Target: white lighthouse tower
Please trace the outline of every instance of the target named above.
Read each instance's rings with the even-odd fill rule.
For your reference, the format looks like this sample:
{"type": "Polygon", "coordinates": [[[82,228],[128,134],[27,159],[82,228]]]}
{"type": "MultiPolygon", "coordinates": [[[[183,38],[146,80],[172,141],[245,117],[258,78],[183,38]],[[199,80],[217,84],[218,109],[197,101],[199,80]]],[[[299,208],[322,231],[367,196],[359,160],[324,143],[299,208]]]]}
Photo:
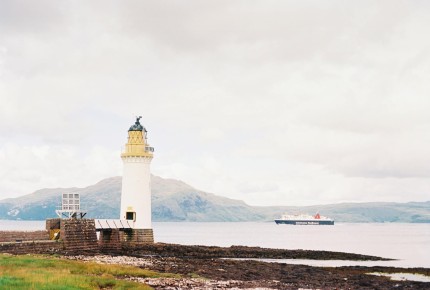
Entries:
{"type": "Polygon", "coordinates": [[[127,240],[139,243],[153,242],[153,235],[151,217],[151,194],[150,171],[150,166],[153,156],[153,149],[147,142],[147,130],[140,123],[141,116],[136,118],[135,124],[131,126],[128,132],[128,140],[121,155],[123,162],[123,171],[120,215],[122,220],[127,220],[132,226],[132,230],[125,237],[127,240]]]}

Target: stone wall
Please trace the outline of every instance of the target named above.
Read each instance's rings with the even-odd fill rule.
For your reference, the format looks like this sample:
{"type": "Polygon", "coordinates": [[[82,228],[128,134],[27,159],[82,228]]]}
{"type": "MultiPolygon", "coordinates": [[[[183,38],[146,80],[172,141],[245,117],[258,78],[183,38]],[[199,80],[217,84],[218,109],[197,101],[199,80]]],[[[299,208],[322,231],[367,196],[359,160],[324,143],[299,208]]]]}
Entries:
{"type": "Polygon", "coordinates": [[[60,239],[63,241],[65,250],[71,253],[98,253],[98,244],[95,223],[94,219],[61,219],[60,224],[60,239]]]}
{"type": "Polygon", "coordinates": [[[13,242],[32,241],[49,240],[49,231],[45,231],[41,230],[43,231],[0,231],[0,243],[5,242],[13,242]]]}
{"type": "Polygon", "coordinates": [[[100,230],[100,236],[98,241],[94,219],[48,219],[46,222],[46,230],[29,232],[19,231],[0,231],[0,252],[19,253],[51,253],[60,252],[63,254],[96,254],[100,251],[107,254],[112,254],[119,253],[124,250],[124,247],[135,247],[141,245],[154,243],[153,229],[136,229],[121,231],[117,229],[100,230]]]}
{"type": "Polygon", "coordinates": [[[63,249],[63,243],[56,241],[42,241],[38,242],[31,242],[9,243],[0,243],[0,253],[21,254],[26,254],[30,253],[37,254],[45,254],[62,253],[63,249]]]}
{"type": "Polygon", "coordinates": [[[120,239],[122,243],[129,245],[136,245],[143,244],[154,243],[153,233],[153,229],[133,229],[131,230],[126,230],[120,233],[120,239]]]}
{"type": "Polygon", "coordinates": [[[46,219],[46,230],[53,230],[60,229],[61,218],[53,218],[51,219],[46,219]]]}
{"type": "Polygon", "coordinates": [[[117,252],[121,250],[121,242],[120,238],[121,234],[119,230],[115,229],[110,229],[112,230],[108,230],[100,231],[99,242],[99,246],[101,251],[108,254],[112,254],[117,252]]]}
{"type": "Polygon", "coordinates": [[[21,232],[15,231],[4,231],[0,232],[0,252],[4,252],[17,254],[24,253],[53,253],[60,252],[64,254],[82,254],[80,253],[92,254],[97,253],[99,249],[97,241],[97,237],[94,219],[48,219],[46,222],[46,231],[21,232]],[[59,232],[60,241],[50,241],[50,235],[54,232],[59,232]]]}

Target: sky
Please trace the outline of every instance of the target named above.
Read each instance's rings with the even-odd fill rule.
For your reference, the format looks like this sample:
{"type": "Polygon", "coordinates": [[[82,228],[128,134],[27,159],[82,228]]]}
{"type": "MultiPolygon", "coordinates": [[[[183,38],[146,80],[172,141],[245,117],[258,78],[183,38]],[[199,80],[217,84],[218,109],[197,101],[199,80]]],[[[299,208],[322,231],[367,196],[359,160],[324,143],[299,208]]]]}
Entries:
{"type": "Polygon", "coordinates": [[[127,131],[138,115],[148,131],[148,141],[156,150],[151,166],[152,173],[161,177],[179,179],[200,190],[244,201],[252,205],[309,205],[348,202],[382,202],[430,201],[430,1],[261,0],[173,1],[92,1],[0,0],[0,199],[20,196],[44,188],[89,186],[103,179],[122,174],[121,151],[127,139],[127,131]]]}

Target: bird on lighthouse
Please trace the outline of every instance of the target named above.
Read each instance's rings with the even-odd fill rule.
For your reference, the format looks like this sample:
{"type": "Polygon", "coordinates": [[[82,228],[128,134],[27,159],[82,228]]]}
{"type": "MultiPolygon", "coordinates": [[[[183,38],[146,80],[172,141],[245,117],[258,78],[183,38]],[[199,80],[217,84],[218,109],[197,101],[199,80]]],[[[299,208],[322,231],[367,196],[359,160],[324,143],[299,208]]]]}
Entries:
{"type": "Polygon", "coordinates": [[[153,235],[151,217],[151,197],[150,166],[153,156],[154,148],[149,146],[147,138],[147,130],[140,123],[141,116],[139,116],[133,125],[128,129],[128,139],[121,156],[123,163],[123,171],[120,214],[122,220],[127,220],[128,224],[132,224],[132,229],[128,237],[135,242],[153,242],[153,235]]]}

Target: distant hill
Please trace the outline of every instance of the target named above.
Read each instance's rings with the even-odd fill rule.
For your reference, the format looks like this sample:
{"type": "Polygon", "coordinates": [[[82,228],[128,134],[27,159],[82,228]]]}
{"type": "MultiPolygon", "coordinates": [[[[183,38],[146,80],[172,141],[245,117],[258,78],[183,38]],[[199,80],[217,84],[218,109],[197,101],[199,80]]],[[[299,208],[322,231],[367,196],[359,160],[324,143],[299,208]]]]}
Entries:
{"type": "Polygon", "coordinates": [[[302,207],[261,207],[259,211],[267,216],[277,216],[276,214],[280,212],[297,213],[308,213],[310,214],[318,212],[325,216],[332,218],[337,222],[346,222],[377,223],[388,222],[411,223],[430,223],[430,201],[425,202],[412,202],[404,203],[382,202],[358,203],[347,203],[323,205],[318,205],[302,207]]]}
{"type": "MultiPolygon", "coordinates": [[[[181,181],[172,179],[166,179],[156,176],[152,176],[152,215],[154,221],[270,221],[280,216],[283,212],[296,213],[314,213],[318,211],[322,214],[333,218],[338,222],[397,222],[430,223],[430,202],[390,203],[352,203],[298,207],[262,207],[250,206],[242,201],[231,199],[200,191],[181,181]]],[[[55,217],[55,208],[60,205],[62,193],[80,193],[82,206],[87,209],[89,218],[118,218],[119,214],[121,183],[121,177],[112,177],[101,181],[93,185],[83,188],[66,188],[42,189],[27,195],[11,199],[0,200],[0,219],[40,220],[55,217]]]]}

